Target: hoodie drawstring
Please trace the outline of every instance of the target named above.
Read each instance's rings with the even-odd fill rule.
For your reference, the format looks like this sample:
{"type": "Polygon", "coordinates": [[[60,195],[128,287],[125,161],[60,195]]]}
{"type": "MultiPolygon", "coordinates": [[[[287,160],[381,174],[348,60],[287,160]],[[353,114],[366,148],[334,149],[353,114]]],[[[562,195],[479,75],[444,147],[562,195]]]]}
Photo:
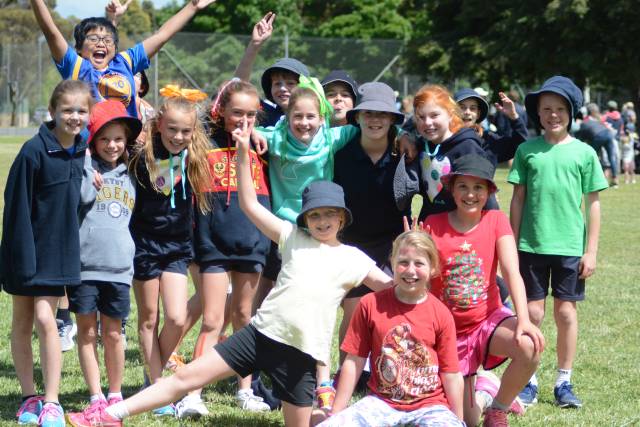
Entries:
{"type": "Polygon", "coordinates": [[[227,190],[226,207],[230,207],[231,191],[230,173],[231,165],[231,159],[232,161],[231,152],[231,139],[230,134],[227,134],[227,163],[226,167],[227,183],[227,190]]]}
{"type": "MultiPolygon", "coordinates": [[[[183,196],[183,200],[186,200],[186,186],[185,181],[186,177],[185,164],[186,154],[187,150],[185,148],[180,154],[181,180],[183,196]]],[[[171,208],[175,209],[175,188],[174,181],[175,183],[173,164],[173,160],[174,156],[170,152],[169,163],[170,180],[171,190],[171,208]]]]}

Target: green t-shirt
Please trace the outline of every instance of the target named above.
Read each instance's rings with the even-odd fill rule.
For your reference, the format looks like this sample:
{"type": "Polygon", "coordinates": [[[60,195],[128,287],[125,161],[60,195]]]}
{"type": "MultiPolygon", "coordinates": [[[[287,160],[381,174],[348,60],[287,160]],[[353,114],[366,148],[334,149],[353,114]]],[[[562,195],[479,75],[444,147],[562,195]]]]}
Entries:
{"type": "Polygon", "coordinates": [[[570,256],[582,256],[584,252],[586,231],[584,218],[581,207],[584,194],[606,189],[608,185],[595,151],[588,145],[576,139],[572,139],[569,143],[557,145],[550,144],[541,136],[524,143],[518,148],[507,181],[513,184],[526,185],[526,194],[520,226],[518,246],[519,250],[531,253],[570,256]]]}
{"type": "Polygon", "coordinates": [[[312,182],[320,180],[333,181],[334,159],[334,154],[348,143],[359,132],[359,128],[351,125],[332,128],[321,127],[309,145],[299,142],[290,132],[285,118],[281,118],[275,127],[263,128],[257,128],[266,138],[268,142],[270,187],[272,199],[272,210],[275,215],[282,219],[295,223],[302,206],[302,191],[312,182]]]}

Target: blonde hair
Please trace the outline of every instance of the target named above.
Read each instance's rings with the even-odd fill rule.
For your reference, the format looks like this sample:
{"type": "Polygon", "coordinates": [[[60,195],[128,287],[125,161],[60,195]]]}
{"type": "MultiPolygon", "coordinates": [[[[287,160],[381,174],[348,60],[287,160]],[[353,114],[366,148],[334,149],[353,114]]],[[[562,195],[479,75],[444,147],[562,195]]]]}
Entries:
{"type": "Polygon", "coordinates": [[[424,104],[432,102],[441,108],[447,111],[451,119],[449,126],[449,130],[453,133],[455,133],[463,127],[462,114],[461,110],[459,106],[452,97],[448,90],[442,86],[438,85],[424,85],[416,94],[414,100],[414,111],[415,111],[424,104]]]}
{"type": "Polygon", "coordinates": [[[434,276],[438,274],[440,268],[439,255],[435,244],[429,234],[420,230],[410,230],[402,233],[394,240],[392,248],[391,261],[392,266],[395,267],[396,260],[401,248],[408,246],[414,247],[417,250],[424,253],[428,259],[431,267],[434,272],[434,276]]]}
{"type": "Polygon", "coordinates": [[[158,125],[168,110],[174,109],[193,114],[195,119],[194,130],[188,146],[187,169],[187,175],[199,209],[203,213],[211,211],[211,206],[205,190],[210,187],[212,176],[207,157],[210,143],[203,126],[198,117],[197,104],[183,97],[166,98],[154,117],[147,122],[146,129],[146,142],[134,153],[130,163],[130,170],[140,182],[137,172],[140,158],[144,157],[145,166],[148,171],[151,184],[156,192],[161,192],[156,183],[158,172],[158,167],[155,160],[154,145],[158,140],[161,144],[160,138],[154,138],[160,134],[158,125]]]}

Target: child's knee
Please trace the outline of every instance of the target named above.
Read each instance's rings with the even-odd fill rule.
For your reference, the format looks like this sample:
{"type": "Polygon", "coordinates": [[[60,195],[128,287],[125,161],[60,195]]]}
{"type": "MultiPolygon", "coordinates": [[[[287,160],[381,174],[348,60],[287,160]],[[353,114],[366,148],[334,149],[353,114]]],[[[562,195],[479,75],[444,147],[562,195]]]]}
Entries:
{"type": "Polygon", "coordinates": [[[183,313],[177,313],[165,314],[164,323],[165,327],[181,329],[185,326],[187,317],[185,312],[183,313]]]}
{"type": "Polygon", "coordinates": [[[517,356],[520,362],[530,365],[535,368],[539,365],[540,361],[540,352],[536,351],[536,349],[533,340],[528,336],[523,336],[520,340],[518,347],[519,351],[517,356]]]}
{"type": "Polygon", "coordinates": [[[117,345],[121,342],[122,338],[121,331],[119,328],[112,330],[104,331],[102,338],[104,345],[115,346],[117,345]]]}
{"type": "Polygon", "coordinates": [[[562,302],[557,305],[555,309],[555,320],[558,325],[569,326],[573,325],[577,323],[577,311],[575,303],[569,302],[562,302]]]}
{"type": "Polygon", "coordinates": [[[537,325],[541,324],[544,318],[545,312],[544,305],[534,304],[530,304],[528,307],[529,319],[530,317],[531,322],[537,325]]]}

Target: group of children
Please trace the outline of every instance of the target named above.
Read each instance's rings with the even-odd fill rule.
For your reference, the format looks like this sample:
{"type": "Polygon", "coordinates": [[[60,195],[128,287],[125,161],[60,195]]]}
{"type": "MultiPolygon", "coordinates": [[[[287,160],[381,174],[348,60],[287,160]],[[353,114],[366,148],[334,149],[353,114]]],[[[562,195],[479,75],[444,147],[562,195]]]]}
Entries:
{"type": "Polygon", "coordinates": [[[223,84],[210,107],[203,109],[204,93],[172,86],[163,88],[164,101],[143,126],[137,106],[134,75],[148,66],[150,57],[198,11],[213,1],[193,0],[146,41],[117,54],[117,29],[107,20],[91,17],[77,25],[75,50],[67,46],[42,0],[32,0],[32,6],[64,80],[54,89],[49,106],[53,120],[42,125],[38,134],[24,145],[11,168],[6,185],[0,275],[3,289],[13,296],[11,348],[23,399],[17,415],[19,423],[62,427],[66,422],[58,397],[62,361],[54,314],[58,299],[67,294],[78,324],[78,355],[91,399],[83,412],[65,414],[73,426],[120,426],[125,417],[152,409],[156,415],[199,416],[209,413],[200,396],[205,384],[238,375],[237,403],[246,410],[268,410],[270,406],[252,391],[252,375],[268,374],[287,426],[332,425],[476,425],[483,416],[485,426],[508,425],[507,413],[524,414],[524,405],[535,403],[537,391],[535,374],[545,343],[540,328],[550,281],[558,334],[558,379],[554,392],[559,406],[581,407],[569,381],[578,338],[576,302],[584,298],[584,280],[595,271],[600,219],[598,191],[608,187],[593,149],[568,135],[571,123],[583,101],[579,89],[567,78],[555,76],[526,98],[527,115],[544,129],[544,134],[525,143],[527,132],[511,100],[501,93],[499,107],[511,121],[514,132],[508,137],[483,132],[479,127],[489,108],[483,97],[470,89],[452,96],[443,86],[427,85],[416,93],[411,123],[397,110],[394,91],[384,83],[357,84],[346,72],[337,70],[318,82],[301,62],[286,57],[265,70],[261,80],[265,100],[247,80],[261,45],[271,36],[275,14],[269,13],[257,24],[235,78],[223,84]],[[145,389],[123,401],[124,351],[119,327],[129,312],[131,282],[138,312],[138,334],[145,374],[145,389]],[[514,186],[510,220],[496,206],[495,165],[516,156],[508,179],[514,186]],[[188,331],[201,318],[202,322],[191,361],[163,380],[163,369],[188,331]],[[330,350],[338,306],[345,308],[340,332],[341,368],[331,383],[330,350]],[[33,377],[32,326],[36,323],[45,393],[38,395],[33,377]],[[353,405],[348,404],[368,359],[370,364],[369,395],[353,405]],[[102,394],[97,348],[98,326],[103,340],[109,395],[102,394]],[[411,196],[420,193],[425,201],[418,219],[409,225],[411,196]],[[516,314],[504,305],[498,285],[498,266],[516,314]],[[488,371],[510,359],[500,381],[488,371]],[[196,295],[188,299],[188,270],[196,286],[196,295]],[[218,340],[229,322],[235,334],[218,340]],[[583,195],[587,214],[586,230],[581,211],[583,195]]]}

